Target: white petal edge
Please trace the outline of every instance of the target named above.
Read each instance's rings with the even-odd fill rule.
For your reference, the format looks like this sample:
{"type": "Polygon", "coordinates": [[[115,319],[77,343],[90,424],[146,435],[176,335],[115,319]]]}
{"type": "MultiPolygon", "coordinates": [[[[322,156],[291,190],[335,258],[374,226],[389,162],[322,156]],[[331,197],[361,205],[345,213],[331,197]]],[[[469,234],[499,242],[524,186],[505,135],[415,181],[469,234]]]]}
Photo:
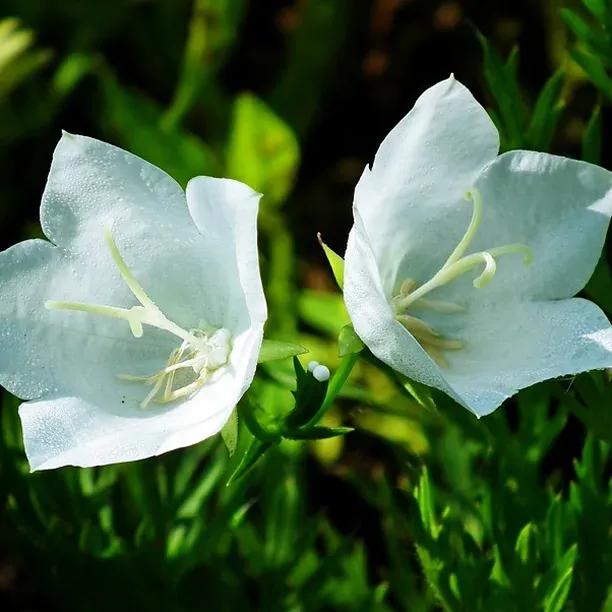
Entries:
{"type": "Polygon", "coordinates": [[[355,223],[349,235],[345,259],[344,282],[344,300],[356,333],[376,357],[394,369],[419,382],[442,390],[458,401],[460,400],[446,382],[440,372],[440,368],[431,359],[418,343],[395,318],[393,313],[385,296],[375,257],[362,220],[358,211],[354,210],[355,223]]]}
{"type": "MultiPolygon", "coordinates": [[[[612,172],[595,165],[558,156],[528,151],[512,151],[502,155],[486,168],[476,184],[484,204],[483,219],[469,251],[473,252],[511,243],[524,243],[533,251],[533,264],[525,266],[520,256],[505,256],[499,259],[497,274],[490,286],[482,291],[491,297],[498,292],[514,299],[519,296],[523,299],[559,299],[571,297],[583,288],[591,276],[600,257],[612,213],[612,172]]],[[[479,297],[472,291],[473,299],[479,297]]]]}
{"type": "Polygon", "coordinates": [[[471,209],[463,199],[467,189],[472,186],[486,165],[496,158],[499,147],[499,135],[489,116],[464,85],[452,77],[424,91],[412,109],[387,136],[380,146],[371,169],[366,168],[355,190],[355,205],[368,229],[371,245],[381,270],[383,286],[388,295],[407,261],[415,278],[424,279],[431,277],[444,261],[445,253],[450,253],[461,237],[470,219],[471,209]]]}
{"type": "Polygon", "coordinates": [[[210,415],[209,419],[193,423],[186,427],[177,427],[174,419],[152,419],[145,416],[141,419],[108,414],[81,398],[69,397],[33,401],[21,405],[19,411],[24,433],[25,448],[31,471],[47,470],[65,466],[90,467],[137,460],[155,456],[174,449],[194,444],[219,432],[231,413],[223,410],[210,415]]]}
{"type": "Polygon", "coordinates": [[[521,389],[549,379],[612,367],[612,329],[604,313],[592,302],[579,298],[554,301],[530,302],[501,302],[464,315],[460,327],[465,346],[462,350],[448,353],[450,367],[442,372],[448,383],[462,399],[461,403],[478,416],[484,416],[492,412],[506,399],[521,389]]]}
{"type": "Polygon", "coordinates": [[[99,233],[107,220],[131,223],[138,219],[173,226],[175,233],[190,226],[188,212],[185,205],[185,195],[179,184],[162,170],[140,158],[118,147],[93,138],[63,132],[54,152],[51,166],[41,205],[41,225],[46,236],[54,244],[87,251],[91,237],[99,233]]]}

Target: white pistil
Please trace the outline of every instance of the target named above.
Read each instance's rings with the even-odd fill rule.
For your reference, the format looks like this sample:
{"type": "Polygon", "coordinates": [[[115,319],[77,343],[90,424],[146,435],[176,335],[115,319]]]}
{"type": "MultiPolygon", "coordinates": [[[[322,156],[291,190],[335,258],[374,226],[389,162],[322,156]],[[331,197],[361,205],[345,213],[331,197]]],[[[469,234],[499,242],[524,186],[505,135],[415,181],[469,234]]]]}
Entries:
{"type": "Polygon", "coordinates": [[[482,221],[483,203],[479,191],[472,187],[465,195],[466,200],[473,203],[473,213],[466,232],[438,272],[429,280],[418,287],[414,279],[408,278],[401,284],[398,294],[392,298],[391,304],[395,311],[397,320],[411,333],[434,360],[443,367],[447,367],[447,362],[442,351],[461,349],[464,345],[460,341],[442,338],[439,333],[420,319],[406,313],[409,308],[429,309],[442,314],[450,314],[463,311],[463,307],[455,303],[428,299],[424,298],[429,293],[449,283],[478,266],[484,266],[482,271],[473,281],[473,286],[479,289],[487,285],[493,278],[497,269],[496,257],[513,254],[522,254],[525,265],[532,263],[533,257],[531,249],[523,244],[509,244],[470,254],[465,255],[482,221]]]}
{"type": "Polygon", "coordinates": [[[68,301],[47,301],[44,306],[50,310],[70,310],[84,312],[88,314],[126,320],[134,337],[141,338],[144,324],[169,332],[182,340],[181,348],[173,349],[164,368],[150,376],[137,376],[126,374],[117,374],[119,379],[152,385],[152,388],[141,403],[141,407],[145,407],[154,400],[160,403],[166,403],[194,393],[206,382],[211,373],[227,363],[231,347],[231,333],[224,327],[213,332],[206,332],[200,329],[186,330],[167,318],[146,293],[129,269],[120,253],[109,229],[105,228],[105,240],[114,261],[124,281],[141,305],[127,308],[68,301]],[[181,370],[191,370],[196,378],[174,390],[175,375],[181,370]]]}

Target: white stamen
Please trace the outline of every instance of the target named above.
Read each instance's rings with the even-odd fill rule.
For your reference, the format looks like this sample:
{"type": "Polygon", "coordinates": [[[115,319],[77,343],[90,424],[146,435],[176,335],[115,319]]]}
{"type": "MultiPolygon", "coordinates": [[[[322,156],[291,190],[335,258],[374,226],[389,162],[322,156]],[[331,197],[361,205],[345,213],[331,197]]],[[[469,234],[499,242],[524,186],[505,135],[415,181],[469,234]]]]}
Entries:
{"type": "Polygon", "coordinates": [[[465,254],[475,235],[482,220],[483,212],[483,202],[479,192],[474,186],[465,195],[465,199],[473,203],[473,213],[466,232],[440,269],[431,279],[419,286],[413,279],[409,278],[403,281],[397,295],[392,298],[391,304],[396,314],[396,318],[419,343],[432,359],[442,367],[447,367],[448,363],[442,351],[460,350],[465,344],[458,340],[444,338],[435,330],[419,318],[406,313],[411,308],[427,309],[443,314],[451,314],[464,311],[461,305],[450,302],[426,299],[426,295],[458,278],[480,265],[485,265],[482,271],[473,281],[473,287],[480,289],[492,281],[497,269],[496,257],[512,254],[522,254],[524,263],[529,265],[534,258],[531,249],[524,244],[514,243],[466,255],[465,254]]]}
{"type": "Polygon", "coordinates": [[[196,329],[186,330],[167,318],[150,298],[129,269],[120,253],[109,229],[105,228],[105,239],[113,260],[117,267],[124,281],[140,304],[129,308],[65,301],[47,301],[44,306],[50,310],[70,310],[84,312],[88,314],[126,320],[134,337],[141,338],[144,324],[169,332],[182,340],[181,348],[173,349],[164,368],[150,376],[137,376],[126,374],[116,375],[122,380],[152,385],[151,389],[140,405],[145,408],[153,401],[160,403],[166,403],[191,394],[198,390],[207,380],[210,374],[228,362],[231,349],[231,333],[225,328],[207,331],[196,329]],[[192,370],[191,380],[175,390],[174,383],[177,373],[183,371],[180,377],[185,378],[185,370],[192,370]]]}

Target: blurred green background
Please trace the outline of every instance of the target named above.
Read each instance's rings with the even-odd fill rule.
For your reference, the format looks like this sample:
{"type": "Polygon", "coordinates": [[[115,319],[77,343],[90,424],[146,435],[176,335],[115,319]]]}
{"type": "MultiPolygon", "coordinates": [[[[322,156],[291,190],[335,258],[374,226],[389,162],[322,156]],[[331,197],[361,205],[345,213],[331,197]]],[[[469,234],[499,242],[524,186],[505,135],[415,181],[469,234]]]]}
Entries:
{"type": "MultiPolygon", "coordinates": [[[[238,448],[231,458],[219,439],[134,464],[27,474],[16,410],[18,401],[4,393],[0,419],[0,604],[1,610],[435,610],[612,611],[612,496],[610,492],[611,386],[604,372],[544,383],[521,393],[492,416],[479,421],[447,400],[363,362],[323,422],[356,427],[347,437],[312,443],[285,442],[265,455],[252,472],[228,487],[226,483],[251,437],[241,426],[238,448]]],[[[267,336],[301,343],[312,351],[304,357],[338,367],[336,336],[348,319],[315,233],[342,254],[351,221],[352,189],[385,134],[410,108],[423,89],[454,72],[489,110],[501,131],[503,148],[534,148],[585,159],[611,168],[609,103],[612,99],[612,4],[607,0],[438,1],[428,0],[57,0],[0,0],[0,248],[39,234],[38,208],[52,152],[62,129],[97,137],[126,148],[166,170],[183,184],[197,174],[239,178],[265,194],[260,217],[262,271],[270,312],[267,336]]],[[[250,393],[262,423],[290,410],[291,363],[264,364],[250,393]]],[[[604,256],[584,294],[611,314],[612,296],[609,267],[604,256]]]]}

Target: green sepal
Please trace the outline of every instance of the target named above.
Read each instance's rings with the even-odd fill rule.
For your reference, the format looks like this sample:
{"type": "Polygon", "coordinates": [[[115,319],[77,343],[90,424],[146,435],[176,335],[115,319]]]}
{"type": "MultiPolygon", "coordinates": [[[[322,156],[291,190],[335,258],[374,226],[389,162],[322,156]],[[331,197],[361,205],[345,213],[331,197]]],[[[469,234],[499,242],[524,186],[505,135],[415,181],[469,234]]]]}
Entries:
{"type": "Polygon", "coordinates": [[[311,373],[305,371],[296,356],[293,359],[296,378],[296,390],[292,392],[295,398],[295,406],[285,419],[285,424],[289,430],[294,430],[307,423],[311,420],[318,411],[322,404],[326,394],[328,386],[328,381],[321,382],[315,379],[311,373]]]}
{"type": "Polygon", "coordinates": [[[282,341],[264,339],[261,348],[258,359],[258,363],[262,363],[270,361],[278,360],[296,356],[302,354],[309,352],[305,347],[295,344],[282,341]]]}
{"type": "Polygon", "coordinates": [[[283,432],[283,437],[293,440],[317,440],[326,439],[347,434],[355,430],[354,428],[348,427],[333,427],[316,426],[299,429],[296,429],[283,432]]]}
{"type": "Polygon", "coordinates": [[[355,354],[360,352],[364,349],[365,345],[361,339],[356,334],[352,325],[346,325],[340,331],[338,339],[338,353],[340,357],[343,357],[350,354],[355,354]]]}
{"type": "Polygon", "coordinates": [[[326,256],[332,271],[334,278],[340,289],[343,289],[344,279],[344,259],[334,251],[327,245],[323,242],[320,232],[317,236],[319,242],[326,256]]]}

